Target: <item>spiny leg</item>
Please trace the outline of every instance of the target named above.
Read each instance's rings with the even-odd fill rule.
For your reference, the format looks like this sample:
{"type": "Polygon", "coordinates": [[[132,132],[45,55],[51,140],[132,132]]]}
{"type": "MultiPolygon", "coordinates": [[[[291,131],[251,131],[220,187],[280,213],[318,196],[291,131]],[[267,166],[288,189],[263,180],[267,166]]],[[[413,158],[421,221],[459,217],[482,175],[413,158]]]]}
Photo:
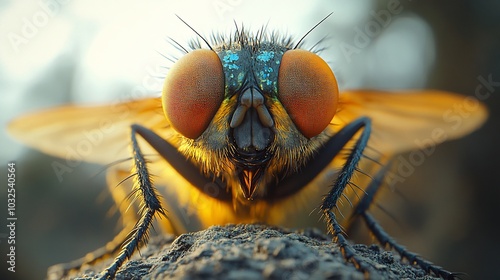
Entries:
{"type": "Polygon", "coordinates": [[[385,246],[389,246],[394,249],[403,257],[407,259],[410,263],[415,264],[427,272],[432,272],[437,276],[441,277],[445,279],[456,279],[459,273],[454,273],[446,270],[441,267],[434,264],[424,259],[420,256],[414,253],[409,251],[403,246],[399,244],[388,234],[384,230],[377,221],[371,214],[367,212],[363,212],[361,215],[365,221],[367,226],[381,244],[385,246]]]}
{"type": "Polygon", "coordinates": [[[409,251],[403,246],[397,243],[381,226],[378,222],[368,211],[368,209],[372,203],[375,195],[382,185],[383,180],[385,175],[389,169],[390,163],[381,168],[378,172],[367,188],[365,194],[360,201],[353,212],[353,216],[361,216],[369,229],[383,246],[389,246],[397,251],[402,257],[407,259],[410,263],[415,264],[427,272],[431,272],[440,277],[447,279],[456,279],[458,273],[453,273],[433,264],[414,253],[409,251]]]}
{"type": "Polygon", "coordinates": [[[353,262],[356,267],[366,273],[369,270],[367,264],[357,255],[355,250],[348,242],[344,236],[344,233],[333,212],[336,207],[338,200],[349,182],[362,156],[363,151],[367,144],[370,135],[371,127],[371,122],[368,118],[362,117],[350,123],[335,135],[344,147],[355,135],[362,129],[360,137],[356,141],[354,146],[338,176],[332,188],[322,201],[321,209],[326,219],[328,230],[334,237],[335,242],[340,246],[343,255],[346,260],[353,262]]]}
{"type": "Polygon", "coordinates": [[[139,246],[141,242],[146,242],[148,237],[148,232],[152,224],[155,214],[165,215],[165,212],[161,205],[157,192],[152,184],[146,161],[142,153],[138,144],[136,134],[142,135],[141,131],[136,125],[132,125],[131,128],[132,129],[131,136],[134,164],[137,181],[134,187],[135,194],[141,201],[140,211],[139,215],[141,217],[133,229],[129,234],[126,240],[121,247],[121,251],[110,266],[104,271],[100,278],[101,279],[112,279],[125,260],[130,257],[139,246]]]}

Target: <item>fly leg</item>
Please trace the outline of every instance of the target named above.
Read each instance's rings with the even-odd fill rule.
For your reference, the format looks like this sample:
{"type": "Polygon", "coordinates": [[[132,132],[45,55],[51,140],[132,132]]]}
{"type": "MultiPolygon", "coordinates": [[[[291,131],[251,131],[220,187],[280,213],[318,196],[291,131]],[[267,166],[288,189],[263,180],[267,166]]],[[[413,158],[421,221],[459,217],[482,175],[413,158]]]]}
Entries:
{"type": "Polygon", "coordinates": [[[369,208],[373,201],[375,195],[381,186],[385,175],[389,168],[390,164],[387,164],[379,171],[366,189],[364,195],[356,207],[353,213],[353,216],[361,216],[369,229],[383,246],[388,246],[398,252],[402,257],[407,259],[412,264],[417,265],[428,273],[431,272],[440,277],[447,279],[456,279],[457,273],[453,273],[442,268],[424,259],[420,256],[414,253],[409,251],[403,246],[397,243],[381,226],[378,222],[368,211],[369,208]]]}
{"type": "MultiPolygon", "coordinates": [[[[126,259],[130,257],[140,244],[147,241],[148,230],[150,227],[154,217],[158,213],[164,216],[166,211],[161,205],[157,192],[151,182],[150,175],[147,168],[145,159],[138,144],[136,135],[140,135],[160,155],[177,171],[193,185],[199,188],[203,191],[203,186],[210,184],[214,184],[218,187],[220,191],[210,195],[217,199],[230,201],[231,197],[231,193],[226,191],[225,185],[220,178],[213,176],[206,176],[201,172],[199,168],[185,158],[177,149],[164,139],[149,129],[140,125],[135,124],[131,126],[132,132],[131,134],[135,173],[137,181],[134,185],[133,191],[141,203],[139,214],[140,218],[121,247],[121,251],[112,264],[102,274],[101,279],[108,279],[113,278],[117,271],[126,259]]],[[[174,220],[172,227],[175,233],[177,226],[174,220]]]]}
{"type": "Polygon", "coordinates": [[[112,264],[101,275],[100,279],[112,279],[125,260],[131,256],[136,249],[143,243],[147,242],[148,232],[152,224],[154,216],[158,214],[165,216],[165,211],[161,205],[157,192],[152,183],[149,172],[147,168],[147,163],[142,153],[137,141],[137,134],[142,135],[141,127],[136,125],[132,125],[131,140],[136,181],[133,188],[133,192],[140,201],[140,207],[139,214],[140,218],[133,228],[128,234],[122,246],[119,254],[114,260],[112,264]]]}
{"type": "Polygon", "coordinates": [[[334,210],[337,206],[337,202],[351,178],[366,146],[371,132],[371,122],[369,118],[363,117],[354,121],[347,125],[335,135],[338,144],[345,146],[357,133],[361,131],[359,138],[356,141],[352,150],[338,176],[333,186],[329,192],[324,198],[320,208],[323,214],[326,219],[328,231],[334,236],[334,241],[338,244],[345,259],[352,262],[358,269],[366,273],[368,272],[368,265],[357,255],[355,250],[348,242],[344,235],[344,232],[337,220],[334,210]]]}

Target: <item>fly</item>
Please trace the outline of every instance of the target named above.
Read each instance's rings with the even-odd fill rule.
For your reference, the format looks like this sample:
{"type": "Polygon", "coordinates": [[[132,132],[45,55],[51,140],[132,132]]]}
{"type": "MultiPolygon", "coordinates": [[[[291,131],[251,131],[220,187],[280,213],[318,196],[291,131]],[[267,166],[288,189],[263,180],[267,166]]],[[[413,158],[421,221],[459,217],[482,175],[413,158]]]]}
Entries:
{"type": "Polygon", "coordinates": [[[461,137],[478,128],[488,116],[482,104],[456,130],[442,117],[448,108],[464,98],[459,95],[437,90],[392,92],[368,90],[354,90],[339,92],[336,77],[327,63],[313,50],[302,49],[304,37],[295,43],[290,38],[261,30],[254,35],[242,28],[229,37],[213,36],[212,43],[200,36],[210,48],[204,49],[198,41],[193,41],[183,57],[176,62],[166,76],[161,97],[140,99],[118,105],[129,114],[123,115],[112,105],[89,107],[70,106],[21,117],[9,125],[10,132],[20,140],[51,155],[65,157],[60,143],[71,144],[79,140],[78,131],[97,127],[103,119],[110,120],[116,129],[106,135],[88,161],[104,164],[130,156],[130,152],[115,149],[122,143],[130,143],[132,162],[109,167],[107,176],[111,192],[123,216],[124,228],[106,248],[77,264],[57,266],[63,271],[99,260],[110,253],[117,255],[113,263],[102,274],[101,279],[113,278],[120,267],[146,239],[155,217],[166,216],[158,221],[162,230],[176,234],[204,229],[212,225],[256,222],[293,228],[319,226],[311,213],[323,217],[328,231],[340,247],[346,260],[352,262],[362,271],[368,271],[368,266],[344,237],[337,210],[346,210],[338,202],[342,198],[358,202],[351,211],[366,222],[370,230],[381,243],[392,247],[411,262],[427,271],[444,278],[454,278],[455,274],[432,264],[402,247],[383,230],[368,210],[389,169],[389,159],[396,154],[418,148],[414,140],[430,135],[435,127],[443,128],[449,139],[461,137]],[[135,212],[121,202],[129,195],[115,186],[120,184],[130,188],[141,205],[132,207],[135,212]],[[358,171],[376,168],[373,177],[353,176],[358,171]],[[189,219],[183,218],[182,209],[195,209],[189,219]],[[205,209],[195,208],[200,199],[204,201],[205,209]],[[157,155],[159,160],[149,160],[146,156],[157,155]],[[129,175],[134,180],[122,180],[129,175]]]}

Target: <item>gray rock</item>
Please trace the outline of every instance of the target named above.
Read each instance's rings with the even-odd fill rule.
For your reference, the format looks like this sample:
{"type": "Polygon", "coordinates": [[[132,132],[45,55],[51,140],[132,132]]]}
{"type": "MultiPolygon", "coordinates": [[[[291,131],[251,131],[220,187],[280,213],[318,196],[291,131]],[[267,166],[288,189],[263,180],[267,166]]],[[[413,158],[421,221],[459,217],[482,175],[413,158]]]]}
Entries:
{"type": "MultiPolygon", "coordinates": [[[[364,274],[358,271],[351,263],[347,263],[342,256],[338,246],[318,230],[312,229],[296,231],[260,225],[229,225],[227,226],[215,226],[203,231],[184,234],[174,240],[173,235],[159,236],[152,239],[146,247],[141,249],[141,254],[135,254],[132,260],[126,263],[116,275],[116,280],[129,279],[282,279],[286,280],[313,279],[365,279],[364,274]]],[[[400,257],[377,246],[353,245],[358,254],[363,257],[370,266],[370,279],[437,279],[426,274],[423,270],[400,261],[400,257]]],[[[94,279],[112,260],[108,260],[94,266],[86,267],[68,279],[94,279]]]]}

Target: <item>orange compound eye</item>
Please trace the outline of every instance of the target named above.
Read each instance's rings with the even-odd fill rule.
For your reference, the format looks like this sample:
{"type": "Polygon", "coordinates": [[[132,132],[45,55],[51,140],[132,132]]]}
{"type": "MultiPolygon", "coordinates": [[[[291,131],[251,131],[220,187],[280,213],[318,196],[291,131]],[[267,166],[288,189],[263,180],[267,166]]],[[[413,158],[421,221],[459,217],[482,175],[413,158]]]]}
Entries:
{"type": "Polygon", "coordinates": [[[338,88],[336,79],[332,71],[326,62],[317,55],[308,51],[296,49],[287,51],[283,55],[278,75],[278,97],[297,128],[305,137],[310,138],[319,134],[325,129],[332,119],[337,109],[338,97],[338,88]]]}
{"type": "Polygon", "coordinates": [[[162,95],[162,102],[165,115],[170,122],[174,129],[186,137],[193,139],[197,138],[206,130],[221,104],[224,96],[224,76],[221,62],[217,54],[212,50],[198,49],[187,54],[177,61],[169,71],[165,80],[162,95]]]}

